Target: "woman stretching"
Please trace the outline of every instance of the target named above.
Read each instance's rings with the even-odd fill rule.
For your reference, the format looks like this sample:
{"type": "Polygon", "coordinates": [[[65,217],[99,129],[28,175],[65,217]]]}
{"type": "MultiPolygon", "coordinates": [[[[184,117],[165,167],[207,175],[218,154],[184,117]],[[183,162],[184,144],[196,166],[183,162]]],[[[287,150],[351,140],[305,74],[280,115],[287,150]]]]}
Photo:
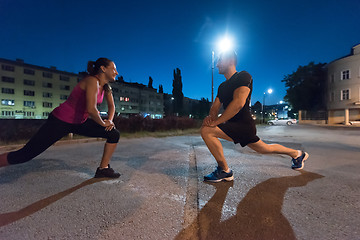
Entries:
{"type": "Polygon", "coordinates": [[[89,75],[82,79],[75,87],[66,101],[52,111],[46,122],[24,147],[16,151],[5,153],[0,155],[0,167],[8,165],[24,163],[33,159],[63,137],[70,133],[91,137],[101,137],[107,139],[100,165],[97,169],[95,174],[95,178],[100,178],[104,177],[113,178],[117,178],[121,175],[110,168],[109,163],[120,137],[119,131],[115,129],[113,119],[115,111],[115,107],[111,88],[108,83],[113,82],[118,74],[115,64],[111,60],[104,58],[100,58],[95,62],[89,60],[87,70],[89,75]],[[103,101],[104,95],[108,105],[108,119],[103,121],[96,106],[103,101]]]}

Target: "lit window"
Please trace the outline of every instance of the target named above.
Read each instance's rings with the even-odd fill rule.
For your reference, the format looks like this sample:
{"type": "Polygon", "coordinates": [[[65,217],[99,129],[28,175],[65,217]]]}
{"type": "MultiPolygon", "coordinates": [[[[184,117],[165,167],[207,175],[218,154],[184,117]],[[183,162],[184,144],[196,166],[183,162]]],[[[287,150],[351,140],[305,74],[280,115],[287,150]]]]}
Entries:
{"type": "Polygon", "coordinates": [[[12,106],[16,105],[14,103],[14,100],[4,99],[2,99],[1,102],[2,105],[12,106]]]}

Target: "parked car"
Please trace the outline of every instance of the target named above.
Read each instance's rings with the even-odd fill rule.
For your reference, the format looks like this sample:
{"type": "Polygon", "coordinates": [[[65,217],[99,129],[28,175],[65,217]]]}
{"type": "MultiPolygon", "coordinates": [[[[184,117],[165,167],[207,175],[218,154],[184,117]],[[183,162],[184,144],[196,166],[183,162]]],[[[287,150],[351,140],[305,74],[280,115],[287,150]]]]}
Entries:
{"type": "Polygon", "coordinates": [[[295,119],[286,118],[282,119],[283,118],[279,119],[275,118],[277,119],[271,120],[269,120],[268,123],[270,125],[289,125],[296,124],[297,122],[297,120],[295,119]]]}

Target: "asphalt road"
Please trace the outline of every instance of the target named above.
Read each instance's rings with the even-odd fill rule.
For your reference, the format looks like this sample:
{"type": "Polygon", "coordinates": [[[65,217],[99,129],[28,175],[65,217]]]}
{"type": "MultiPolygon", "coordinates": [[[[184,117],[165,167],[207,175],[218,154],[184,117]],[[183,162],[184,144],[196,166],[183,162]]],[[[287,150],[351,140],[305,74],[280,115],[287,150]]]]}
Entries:
{"type": "Polygon", "coordinates": [[[199,136],[187,136],[160,138],[121,139],[111,163],[112,168],[120,171],[122,175],[118,180],[92,179],[102,153],[103,142],[78,143],[54,146],[27,164],[0,168],[0,239],[186,239],[355,239],[360,239],[360,128],[330,128],[306,126],[268,126],[259,128],[258,135],[268,143],[280,143],[289,147],[306,150],[311,155],[301,172],[291,170],[289,157],[280,155],[262,155],[229,142],[224,142],[225,155],[235,174],[234,183],[205,184],[201,179],[215,168],[215,162],[199,136]]]}

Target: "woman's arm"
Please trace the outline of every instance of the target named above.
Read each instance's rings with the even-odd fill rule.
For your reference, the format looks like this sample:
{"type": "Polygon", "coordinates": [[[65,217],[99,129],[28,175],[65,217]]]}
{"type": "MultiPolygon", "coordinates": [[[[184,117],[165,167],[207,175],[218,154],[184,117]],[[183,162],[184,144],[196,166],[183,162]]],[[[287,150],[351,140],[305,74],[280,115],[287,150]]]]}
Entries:
{"type": "Polygon", "coordinates": [[[104,127],[108,126],[110,124],[105,123],[101,118],[99,112],[97,108],[97,101],[98,89],[99,87],[97,79],[93,77],[90,76],[83,80],[85,80],[86,101],[86,105],[87,111],[90,116],[95,122],[104,127]]]}
{"type": "Polygon", "coordinates": [[[108,120],[113,121],[113,120],[115,113],[115,106],[113,96],[111,92],[105,92],[105,95],[108,107],[108,120]]]}

